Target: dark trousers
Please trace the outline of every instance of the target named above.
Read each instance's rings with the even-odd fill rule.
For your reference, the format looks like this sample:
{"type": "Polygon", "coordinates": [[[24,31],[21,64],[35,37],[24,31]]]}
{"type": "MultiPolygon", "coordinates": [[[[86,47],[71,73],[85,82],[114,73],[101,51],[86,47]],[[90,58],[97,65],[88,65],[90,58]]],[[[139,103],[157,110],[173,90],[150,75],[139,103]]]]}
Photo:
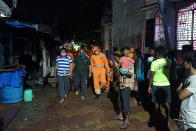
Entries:
{"type": "Polygon", "coordinates": [[[80,88],[79,87],[81,86],[81,95],[84,96],[85,96],[86,84],[87,78],[87,74],[78,74],[76,73],[74,77],[74,87],[76,91],[77,89],[77,92],[80,88]]]}
{"type": "Polygon", "coordinates": [[[120,111],[121,111],[125,114],[123,115],[129,115],[130,113],[130,101],[131,89],[129,87],[125,87],[127,88],[121,89],[119,91],[118,104],[120,111]]]}
{"type": "Polygon", "coordinates": [[[60,98],[63,99],[65,99],[65,95],[68,94],[69,88],[70,90],[70,77],[68,76],[58,76],[58,85],[60,94],[60,98]]]}
{"type": "Polygon", "coordinates": [[[143,81],[138,81],[138,94],[137,98],[138,102],[142,102],[148,98],[144,98],[148,96],[147,95],[148,93],[146,88],[145,87],[145,82],[143,81]]]}

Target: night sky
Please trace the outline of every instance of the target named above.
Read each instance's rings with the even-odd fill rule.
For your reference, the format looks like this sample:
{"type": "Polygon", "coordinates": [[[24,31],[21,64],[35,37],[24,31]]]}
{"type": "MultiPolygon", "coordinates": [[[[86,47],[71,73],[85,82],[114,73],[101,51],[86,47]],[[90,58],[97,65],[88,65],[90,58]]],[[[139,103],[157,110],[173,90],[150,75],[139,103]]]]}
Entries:
{"type": "Polygon", "coordinates": [[[13,10],[13,15],[12,19],[23,21],[23,22],[36,23],[48,24],[49,25],[54,29],[55,29],[55,33],[62,37],[64,39],[72,39],[75,34],[77,40],[78,39],[85,39],[89,37],[91,37],[93,31],[100,28],[101,18],[102,13],[103,15],[104,7],[104,0],[18,0],[18,4],[16,9],[13,10]]]}

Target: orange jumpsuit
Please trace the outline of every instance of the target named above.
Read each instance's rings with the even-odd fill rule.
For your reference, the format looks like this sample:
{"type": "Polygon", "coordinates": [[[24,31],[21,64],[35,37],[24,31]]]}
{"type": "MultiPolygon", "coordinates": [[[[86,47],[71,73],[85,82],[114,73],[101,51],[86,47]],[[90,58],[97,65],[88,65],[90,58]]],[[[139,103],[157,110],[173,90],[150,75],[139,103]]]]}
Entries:
{"type": "Polygon", "coordinates": [[[110,70],[109,66],[108,61],[104,53],[100,53],[97,55],[92,55],[91,60],[91,64],[93,75],[94,87],[96,95],[97,94],[101,94],[101,87],[104,88],[102,87],[106,87],[106,73],[110,71],[110,70]],[[101,86],[100,88],[100,84],[101,82],[101,86]]]}

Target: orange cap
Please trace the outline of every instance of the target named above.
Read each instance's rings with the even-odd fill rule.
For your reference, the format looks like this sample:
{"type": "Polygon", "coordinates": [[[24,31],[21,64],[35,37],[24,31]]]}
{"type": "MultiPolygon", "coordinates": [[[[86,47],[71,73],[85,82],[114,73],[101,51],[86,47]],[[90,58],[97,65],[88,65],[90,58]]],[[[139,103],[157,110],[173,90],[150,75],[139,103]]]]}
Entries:
{"type": "Polygon", "coordinates": [[[100,50],[98,46],[94,46],[93,48],[93,52],[95,52],[99,50],[100,50]]]}

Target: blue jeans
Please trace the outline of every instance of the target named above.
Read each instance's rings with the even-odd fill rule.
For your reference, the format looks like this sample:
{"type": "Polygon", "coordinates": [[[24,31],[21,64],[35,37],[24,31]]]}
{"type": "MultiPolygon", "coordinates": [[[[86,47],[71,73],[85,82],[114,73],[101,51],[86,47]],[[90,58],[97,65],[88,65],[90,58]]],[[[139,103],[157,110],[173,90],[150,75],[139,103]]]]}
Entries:
{"type": "Polygon", "coordinates": [[[76,91],[77,89],[77,92],[80,88],[79,87],[81,86],[81,96],[85,96],[86,83],[87,79],[87,74],[78,74],[76,73],[74,77],[74,87],[76,91]]]}
{"type": "Polygon", "coordinates": [[[125,87],[127,88],[121,89],[119,91],[118,104],[120,111],[121,111],[125,114],[123,115],[129,115],[130,113],[130,103],[131,89],[129,87],[125,87]]]}
{"type": "Polygon", "coordinates": [[[60,97],[61,99],[65,99],[65,95],[69,93],[68,92],[70,88],[70,77],[68,76],[58,76],[58,86],[59,84],[58,88],[59,86],[60,97]]]}

